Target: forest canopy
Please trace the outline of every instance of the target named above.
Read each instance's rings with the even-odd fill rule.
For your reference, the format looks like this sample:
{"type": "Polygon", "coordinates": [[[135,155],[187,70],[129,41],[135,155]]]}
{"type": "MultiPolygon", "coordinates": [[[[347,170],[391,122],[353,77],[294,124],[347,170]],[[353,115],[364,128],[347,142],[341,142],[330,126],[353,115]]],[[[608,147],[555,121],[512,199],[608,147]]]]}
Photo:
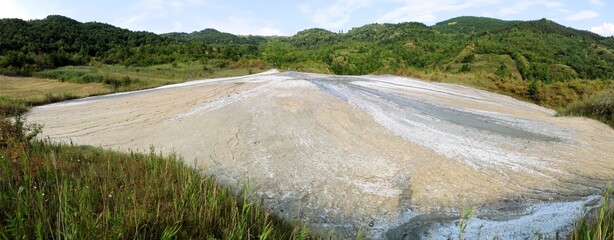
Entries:
{"type": "Polygon", "coordinates": [[[453,73],[479,71],[511,77],[516,76],[501,71],[515,72],[525,81],[555,82],[576,79],[614,79],[614,40],[592,33],[566,27],[545,19],[534,21],[508,21],[479,17],[458,17],[429,26],[419,23],[371,24],[351,29],[346,33],[337,33],[321,29],[308,29],[288,37],[240,36],[208,29],[191,33],[170,33],[158,35],[153,33],[132,31],[97,22],[82,23],[63,16],[52,15],[40,20],[0,19],[0,74],[26,76],[38,71],[70,65],[88,65],[93,63],[114,64],[129,66],[147,66],[166,63],[222,59],[232,61],[244,59],[260,59],[277,68],[316,69],[321,72],[354,75],[376,73],[392,73],[409,68],[424,71],[436,70],[453,73]],[[512,59],[513,61],[500,61],[492,64],[492,59],[512,59]],[[482,67],[491,64],[495,67],[482,67]]]}

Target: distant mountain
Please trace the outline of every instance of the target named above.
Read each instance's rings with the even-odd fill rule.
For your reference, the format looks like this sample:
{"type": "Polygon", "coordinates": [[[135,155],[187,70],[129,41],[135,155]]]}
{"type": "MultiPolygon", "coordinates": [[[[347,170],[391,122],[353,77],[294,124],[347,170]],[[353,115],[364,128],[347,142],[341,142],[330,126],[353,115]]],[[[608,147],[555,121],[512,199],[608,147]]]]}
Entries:
{"type": "Polygon", "coordinates": [[[457,17],[430,26],[412,22],[393,24],[370,24],[354,28],[346,33],[336,33],[317,28],[304,30],[289,37],[240,36],[211,29],[187,33],[170,33],[158,35],[146,32],[136,32],[101,23],[82,23],[66,17],[54,15],[41,20],[0,19],[0,73],[7,74],[26,75],[34,71],[68,65],[88,64],[94,61],[112,64],[137,65],[141,66],[181,61],[191,61],[212,59],[234,61],[242,58],[259,59],[281,68],[305,66],[305,69],[318,69],[339,74],[367,74],[377,72],[392,72],[409,68],[426,70],[435,69],[453,73],[464,71],[479,72],[532,81],[537,80],[546,82],[565,81],[576,78],[591,79],[614,79],[614,40],[589,32],[566,27],[546,19],[534,21],[509,21],[480,17],[457,17]]]}
{"type": "Polygon", "coordinates": [[[421,23],[409,22],[393,24],[370,24],[352,29],[346,34],[348,39],[357,41],[376,42],[384,44],[399,42],[404,42],[418,36],[431,35],[435,34],[429,27],[421,23]]]}
{"type": "Polygon", "coordinates": [[[188,42],[199,41],[211,44],[260,44],[266,42],[266,38],[259,36],[240,36],[234,35],[230,33],[221,32],[214,29],[208,28],[203,30],[190,33],[179,33],[175,32],[163,34],[160,35],[174,40],[188,42]]]}
{"type": "Polygon", "coordinates": [[[442,33],[459,34],[471,35],[509,27],[523,22],[519,21],[508,21],[491,18],[483,17],[478,17],[464,16],[454,18],[444,21],[438,23],[432,26],[432,29],[442,33]]]}
{"type": "Polygon", "coordinates": [[[339,42],[340,39],[337,34],[327,30],[319,28],[314,28],[305,30],[299,32],[290,38],[289,40],[294,46],[303,48],[318,47],[329,44],[333,44],[339,42]]]}

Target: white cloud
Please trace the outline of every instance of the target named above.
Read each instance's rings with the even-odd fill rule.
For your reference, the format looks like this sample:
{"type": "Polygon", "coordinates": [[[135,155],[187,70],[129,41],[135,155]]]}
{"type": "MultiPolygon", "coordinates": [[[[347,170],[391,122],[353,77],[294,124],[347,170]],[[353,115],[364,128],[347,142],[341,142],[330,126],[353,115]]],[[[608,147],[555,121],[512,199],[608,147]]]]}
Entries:
{"type": "Polygon", "coordinates": [[[454,0],[432,1],[401,0],[396,2],[402,2],[403,6],[384,15],[378,18],[376,22],[401,22],[414,21],[428,23],[438,21],[437,14],[443,12],[459,12],[466,9],[481,7],[498,3],[500,0],[454,0]]]}
{"type": "Polygon", "coordinates": [[[551,10],[555,10],[559,12],[566,12],[565,6],[566,6],[563,2],[552,0],[517,0],[511,5],[504,7],[499,10],[499,14],[504,16],[515,15],[524,11],[530,8],[538,6],[542,6],[547,8],[551,10]]]}
{"type": "Polygon", "coordinates": [[[601,16],[597,12],[589,10],[584,10],[570,15],[565,18],[566,20],[571,21],[576,21],[590,19],[595,18],[601,16]]]}
{"type": "Polygon", "coordinates": [[[601,6],[605,6],[605,3],[601,0],[588,0],[589,3],[593,5],[601,6]]]}
{"type": "Polygon", "coordinates": [[[304,4],[299,6],[299,10],[310,20],[316,24],[320,27],[331,29],[337,29],[342,27],[350,21],[350,18],[353,12],[357,10],[371,5],[372,1],[370,0],[338,0],[327,7],[322,8],[314,9],[308,4],[304,4]]]}
{"type": "Polygon", "coordinates": [[[595,33],[599,34],[603,36],[614,36],[614,23],[607,23],[607,22],[600,25],[592,27],[590,30],[595,33]]]}
{"type": "Polygon", "coordinates": [[[123,28],[134,30],[145,30],[160,33],[175,31],[182,31],[184,27],[184,22],[186,18],[183,14],[193,8],[197,8],[207,4],[208,0],[139,0],[123,8],[121,11],[114,13],[115,17],[110,23],[123,28]]]}
{"type": "Polygon", "coordinates": [[[27,16],[14,1],[6,0],[0,0],[0,6],[2,6],[0,9],[0,18],[27,18],[27,16]]]}
{"type": "Polygon", "coordinates": [[[63,8],[59,7],[53,2],[46,2],[43,4],[38,1],[26,1],[22,0],[18,1],[6,0],[0,0],[0,18],[18,18],[26,20],[36,19],[40,19],[44,18],[49,15],[54,14],[70,16],[73,11],[69,8],[63,8]]]}
{"type": "Polygon", "coordinates": [[[280,29],[267,27],[262,27],[264,28],[260,28],[256,33],[256,35],[269,36],[279,36],[283,35],[283,33],[280,29]]]}
{"type": "Polygon", "coordinates": [[[120,17],[119,19],[115,20],[115,25],[119,27],[129,29],[138,30],[140,26],[139,26],[142,21],[148,18],[146,13],[142,13],[140,14],[128,17],[120,17]]]}
{"type": "Polygon", "coordinates": [[[280,36],[283,35],[283,31],[277,28],[275,28],[271,22],[259,20],[255,18],[250,18],[243,16],[230,16],[222,21],[209,21],[203,22],[201,29],[211,27],[223,32],[228,32],[233,34],[242,35],[263,35],[267,36],[276,35],[280,36]]]}

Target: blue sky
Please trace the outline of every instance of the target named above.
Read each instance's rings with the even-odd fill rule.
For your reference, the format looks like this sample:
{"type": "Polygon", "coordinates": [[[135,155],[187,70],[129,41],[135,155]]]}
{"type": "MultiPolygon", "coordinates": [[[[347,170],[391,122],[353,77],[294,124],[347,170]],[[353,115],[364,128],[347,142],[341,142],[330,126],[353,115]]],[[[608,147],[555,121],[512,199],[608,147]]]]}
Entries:
{"type": "Polygon", "coordinates": [[[570,27],[592,31],[605,36],[614,36],[614,0],[379,0],[323,0],[301,1],[295,0],[275,1],[271,0],[249,1],[225,0],[111,0],[101,1],[69,0],[0,0],[0,18],[40,19],[52,14],[64,15],[82,22],[94,21],[107,23],[127,29],[163,33],[176,31],[189,32],[212,28],[236,34],[271,35],[292,35],[301,30],[317,27],[335,31],[344,31],[370,23],[392,23],[415,21],[429,25],[458,16],[484,16],[510,20],[531,20],[547,18],[570,27]]]}

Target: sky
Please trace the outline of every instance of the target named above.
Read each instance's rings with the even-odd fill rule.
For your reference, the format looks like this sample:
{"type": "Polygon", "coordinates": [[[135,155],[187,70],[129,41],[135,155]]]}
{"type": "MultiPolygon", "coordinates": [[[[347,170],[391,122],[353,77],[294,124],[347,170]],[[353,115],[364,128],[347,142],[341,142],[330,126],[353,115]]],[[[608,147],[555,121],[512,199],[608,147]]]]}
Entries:
{"type": "Polygon", "coordinates": [[[306,1],[292,0],[279,1],[271,0],[106,0],[0,0],[0,18],[42,19],[49,15],[63,15],[82,22],[101,22],[132,30],[160,33],[175,32],[191,32],[209,28],[240,35],[271,35],[290,36],[302,30],[310,28],[323,28],[334,32],[345,31],[371,23],[421,22],[430,25],[458,16],[481,16],[509,20],[534,20],[545,18],[573,28],[591,31],[606,36],[614,36],[614,0],[378,0],[310,0],[306,1]]]}

